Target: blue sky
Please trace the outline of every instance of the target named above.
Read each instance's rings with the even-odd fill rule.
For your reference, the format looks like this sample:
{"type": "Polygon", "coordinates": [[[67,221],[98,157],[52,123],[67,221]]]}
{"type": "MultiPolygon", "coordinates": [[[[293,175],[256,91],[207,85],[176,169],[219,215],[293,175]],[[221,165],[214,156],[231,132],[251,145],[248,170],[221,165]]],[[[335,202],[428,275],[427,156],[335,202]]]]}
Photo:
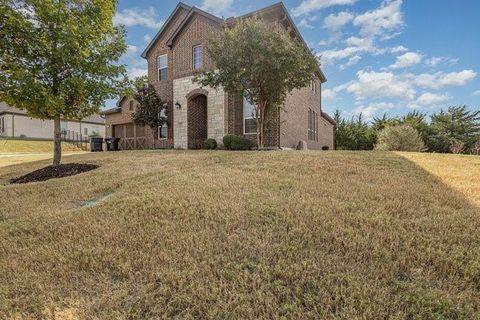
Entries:
{"type": "MultiPolygon", "coordinates": [[[[480,1],[476,0],[285,0],[285,4],[307,42],[314,51],[321,56],[322,66],[328,80],[323,89],[323,110],[332,114],[337,108],[347,117],[361,113],[368,119],[386,112],[391,115],[400,115],[414,109],[430,113],[451,105],[465,104],[476,111],[480,106],[480,43],[478,34],[480,30],[480,1]]],[[[128,32],[127,43],[130,48],[122,59],[132,77],[146,74],[146,61],[141,58],[140,54],[176,5],[178,1],[142,0],[120,0],[114,22],[126,26],[128,32]]],[[[237,16],[273,4],[273,0],[193,0],[184,2],[223,17],[237,16]]]]}

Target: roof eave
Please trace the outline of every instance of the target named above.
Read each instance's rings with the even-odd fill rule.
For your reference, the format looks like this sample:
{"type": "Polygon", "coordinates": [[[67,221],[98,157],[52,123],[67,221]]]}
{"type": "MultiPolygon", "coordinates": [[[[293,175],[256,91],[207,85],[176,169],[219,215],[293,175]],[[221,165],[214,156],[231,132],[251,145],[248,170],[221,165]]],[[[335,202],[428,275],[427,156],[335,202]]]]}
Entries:
{"type": "Polygon", "coordinates": [[[190,11],[180,24],[173,34],[172,35],[167,41],[167,46],[171,47],[173,46],[173,42],[178,35],[194,14],[198,14],[217,23],[221,24],[225,22],[224,21],[223,19],[211,14],[196,7],[191,7],[190,11]]]}
{"type": "Polygon", "coordinates": [[[192,7],[191,7],[187,5],[182,2],[179,2],[173,11],[162,26],[155,36],[142,53],[141,56],[142,58],[146,59],[147,55],[147,54],[153,46],[154,44],[162,34],[166,27],[168,25],[180,8],[182,8],[186,10],[191,10],[192,7]]]}

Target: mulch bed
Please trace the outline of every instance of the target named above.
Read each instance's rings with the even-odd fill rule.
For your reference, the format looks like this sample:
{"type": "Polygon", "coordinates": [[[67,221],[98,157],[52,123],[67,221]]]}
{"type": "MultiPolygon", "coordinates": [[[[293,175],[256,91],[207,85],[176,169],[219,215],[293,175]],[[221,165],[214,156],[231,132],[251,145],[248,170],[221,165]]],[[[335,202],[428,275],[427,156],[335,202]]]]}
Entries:
{"type": "Polygon", "coordinates": [[[49,166],[32,172],[20,177],[9,180],[11,184],[24,184],[34,182],[46,181],[52,179],[66,177],[75,175],[93,170],[98,168],[98,165],[88,164],[84,164],[73,163],[69,164],[64,164],[57,166],[49,166]]]}

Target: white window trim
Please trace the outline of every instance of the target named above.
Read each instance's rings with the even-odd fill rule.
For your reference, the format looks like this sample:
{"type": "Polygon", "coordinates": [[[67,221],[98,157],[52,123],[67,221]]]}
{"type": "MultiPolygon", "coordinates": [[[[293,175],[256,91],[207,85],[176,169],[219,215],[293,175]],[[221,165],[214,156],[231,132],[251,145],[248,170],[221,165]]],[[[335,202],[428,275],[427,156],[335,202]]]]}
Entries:
{"type": "Polygon", "coordinates": [[[168,54],[163,54],[158,56],[157,57],[157,80],[159,81],[163,81],[168,80],[168,54]],[[166,56],[167,58],[167,65],[165,67],[161,68],[160,65],[160,58],[166,56]],[[165,70],[163,69],[167,69],[167,79],[162,80],[161,78],[160,80],[161,70],[165,70]]]}
{"type": "Polygon", "coordinates": [[[245,107],[247,102],[246,98],[243,98],[243,110],[242,108],[243,114],[242,113],[243,123],[243,134],[246,135],[256,135],[257,133],[258,132],[250,133],[246,133],[245,128],[245,120],[250,119],[255,119],[255,116],[249,117],[245,117],[245,107]]]}
{"type": "MultiPolygon", "coordinates": [[[[168,140],[168,124],[164,124],[164,126],[160,127],[157,128],[157,132],[158,140],[162,141],[164,140],[168,140]],[[160,138],[161,136],[161,131],[163,127],[166,127],[167,129],[167,133],[165,138],[160,138]]],[[[162,111],[164,115],[166,112],[165,108],[160,111],[159,117],[162,117],[162,111]]]]}
{"type": "Polygon", "coordinates": [[[195,45],[197,46],[193,46],[192,50],[193,66],[193,70],[199,70],[203,68],[203,50],[202,45],[195,45]],[[200,67],[196,68],[195,61],[195,49],[198,49],[196,48],[200,48],[200,59],[199,66],[200,67]]]}
{"type": "Polygon", "coordinates": [[[0,117],[0,134],[2,135],[6,133],[5,122],[5,117],[1,116],[3,117],[0,117]]]}

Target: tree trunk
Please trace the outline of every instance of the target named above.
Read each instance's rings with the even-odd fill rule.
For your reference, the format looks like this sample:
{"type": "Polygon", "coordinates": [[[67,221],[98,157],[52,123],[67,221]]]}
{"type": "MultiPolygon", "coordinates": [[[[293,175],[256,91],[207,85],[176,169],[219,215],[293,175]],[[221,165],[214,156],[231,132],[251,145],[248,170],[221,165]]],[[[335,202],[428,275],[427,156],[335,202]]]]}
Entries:
{"type": "Polygon", "coordinates": [[[54,120],[54,139],[53,160],[53,166],[57,166],[60,165],[61,159],[61,123],[59,118],[55,119],[54,120]]]}

